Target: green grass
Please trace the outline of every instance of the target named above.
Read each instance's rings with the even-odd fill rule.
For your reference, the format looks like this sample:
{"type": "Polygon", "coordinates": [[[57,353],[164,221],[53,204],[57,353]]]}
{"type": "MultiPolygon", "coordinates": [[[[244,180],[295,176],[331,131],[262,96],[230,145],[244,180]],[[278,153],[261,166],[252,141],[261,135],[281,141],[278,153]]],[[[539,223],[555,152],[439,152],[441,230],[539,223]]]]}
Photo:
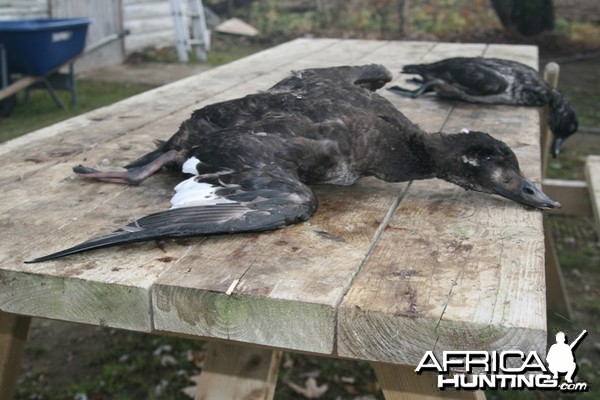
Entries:
{"type": "MultiPolygon", "coordinates": [[[[65,91],[58,91],[59,97],[68,108],[65,110],[58,108],[46,90],[31,90],[28,102],[23,101],[25,97],[23,92],[18,93],[18,104],[10,116],[5,118],[0,117],[0,143],[91,110],[104,106],[151,89],[150,85],[115,83],[78,80],[77,84],[78,106],[71,107],[71,95],[65,91]]],[[[262,39],[240,38],[225,35],[213,36],[212,50],[208,53],[207,64],[213,66],[221,65],[249,55],[270,46],[277,42],[262,39]]],[[[156,49],[150,48],[133,54],[129,58],[129,62],[158,62],[171,63],[178,62],[176,51],[174,47],[156,49]]],[[[199,62],[191,52],[191,62],[199,62]]]]}
{"type": "Polygon", "coordinates": [[[118,83],[104,83],[85,81],[78,81],[77,86],[79,105],[75,107],[71,106],[71,97],[69,93],[64,91],[59,91],[59,97],[68,108],[64,110],[57,107],[46,90],[35,90],[31,91],[28,102],[25,103],[23,93],[18,94],[19,101],[12,114],[6,118],[0,118],[0,143],[27,133],[72,117],[85,112],[107,105],[150,89],[150,86],[118,83]]]}
{"type": "MultiPolygon", "coordinates": [[[[219,66],[231,62],[269,47],[278,42],[264,38],[252,38],[238,37],[221,34],[219,35],[213,35],[211,41],[211,48],[207,55],[207,60],[203,62],[199,61],[196,55],[193,51],[188,53],[189,59],[191,63],[205,63],[211,66],[219,66]]],[[[154,48],[149,47],[132,54],[128,57],[128,61],[132,63],[150,62],[169,63],[174,63],[179,62],[177,52],[175,47],[154,48]]]]}

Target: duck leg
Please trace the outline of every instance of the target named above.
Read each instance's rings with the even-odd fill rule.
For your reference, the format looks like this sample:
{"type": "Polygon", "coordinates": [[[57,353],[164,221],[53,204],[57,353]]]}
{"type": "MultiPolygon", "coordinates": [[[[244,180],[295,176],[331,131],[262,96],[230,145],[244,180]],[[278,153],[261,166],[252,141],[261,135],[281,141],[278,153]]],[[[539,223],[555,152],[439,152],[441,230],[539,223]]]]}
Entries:
{"type": "Polygon", "coordinates": [[[98,180],[104,182],[117,183],[133,185],[138,185],[151,175],[157,171],[167,163],[174,160],[177,154],[177,150],[171,150],[162,154],[146,164],[127,168],[125,171],[99,171],[95,169],[81,165],[79,165],[73,168],[74,172],[83,177],[98,180]]]}
{"type": "Polygon", "coordinates": [[[410,90],[399,86],[393,86],[387,89],[393,92],[403,96],[412,98],[416,98],[427,92],[431,92],[435,90],[435,82],[431,81],[423,83],[419,88],[414,90],[410,90]]]}

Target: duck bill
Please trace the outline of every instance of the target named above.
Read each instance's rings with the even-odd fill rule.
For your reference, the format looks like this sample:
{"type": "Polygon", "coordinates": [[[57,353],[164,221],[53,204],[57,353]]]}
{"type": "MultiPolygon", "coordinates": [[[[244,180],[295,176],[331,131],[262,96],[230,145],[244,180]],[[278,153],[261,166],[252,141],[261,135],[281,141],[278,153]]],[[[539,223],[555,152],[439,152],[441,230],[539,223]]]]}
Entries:
{"type": "Polygon", "coordinates": [[[522,178],[522,183],[517,190],[509,190],[502,188],[496,188],[496,194],[504,197],[524,205],[540,209],[555,209],[563,207],[559,202],[553,200],[548,197],[530,181],[526,178],[522,178]]]}
{"type": "Polygon", "coordinates": [[[559,155],[564,139],[555,136],[553,139],[551,147],[551,151],[553,158],[555,158],[559,155]]]}

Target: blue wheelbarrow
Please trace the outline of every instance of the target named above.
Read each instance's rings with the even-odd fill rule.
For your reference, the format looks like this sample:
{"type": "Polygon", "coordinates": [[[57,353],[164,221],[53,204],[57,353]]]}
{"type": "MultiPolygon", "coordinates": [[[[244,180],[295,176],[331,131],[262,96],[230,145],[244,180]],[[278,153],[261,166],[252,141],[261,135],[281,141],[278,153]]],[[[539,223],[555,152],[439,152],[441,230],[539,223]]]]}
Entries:
{"type": "Polygon", "coordinates": [[[71,92],[73,106],[77,103],[73,63],[83,52],[90,18],[70,18],[68,19],[43,19],[8,21],[0,21],[0,114],[9,115],[16,102],[15,94],[19,91],[29,87],[41,86],[47,89],[55,102],[60,108],[65,108],[56,93],[56,89],[65,89],[71,92]],[[65,66],[69,66],[69,73],[63,74],[58,71],[65,66]],[[12,76],[19,76],[17,80],[11,81],[12,76]]]}

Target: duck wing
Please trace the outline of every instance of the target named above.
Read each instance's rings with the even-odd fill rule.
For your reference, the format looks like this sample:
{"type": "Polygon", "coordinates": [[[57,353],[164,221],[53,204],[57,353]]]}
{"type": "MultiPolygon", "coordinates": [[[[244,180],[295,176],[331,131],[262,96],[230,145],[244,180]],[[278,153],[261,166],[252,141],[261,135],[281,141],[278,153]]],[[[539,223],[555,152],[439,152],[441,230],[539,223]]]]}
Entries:
{"type": "Polygon", "coordinates": [[[177,185],[175,194],[171,200],[173,207],[168,210],[148,215],[116,230],[106,235],[94,238],[73,247],[26,262],[32,263],[50,260],[94,249],[160,238],[175,237],[182,237],[271,230],[308,219],[316,208],[316,197],[310,188],[299,181],[294,171],[271,165],[260,170],[252,169],[206,176],[193,176],[177,185]]]}
{"type": "Polygon", "coordinates": [[[279,82],[269,89],[270,92],[292,91],[318,89],[322,88],[326,82],[334,86],[339,85],[354,85],[366,89],[370,91],[374,91],[382,87],[392,79],[392,75],[390,71],[382,65],[376,64],[368,64],[359,66],[343,66],[323,68],[317,68],[295,71],[289,76],[279,82]]]}
{"type": "Polygon", "coordinates": [[[509,82],[505,76],[499,72],[499,64],[497,69],[494,64],[494,60],[481,58],[452,58],[429,64],[415,64],[407,65],[403,67],[402,73],[418,74],[422,76],[425,82],[440,79],[451,85],[456,87],[471,95],[482,96],[501,94],[508,88],[509,82]]]}

